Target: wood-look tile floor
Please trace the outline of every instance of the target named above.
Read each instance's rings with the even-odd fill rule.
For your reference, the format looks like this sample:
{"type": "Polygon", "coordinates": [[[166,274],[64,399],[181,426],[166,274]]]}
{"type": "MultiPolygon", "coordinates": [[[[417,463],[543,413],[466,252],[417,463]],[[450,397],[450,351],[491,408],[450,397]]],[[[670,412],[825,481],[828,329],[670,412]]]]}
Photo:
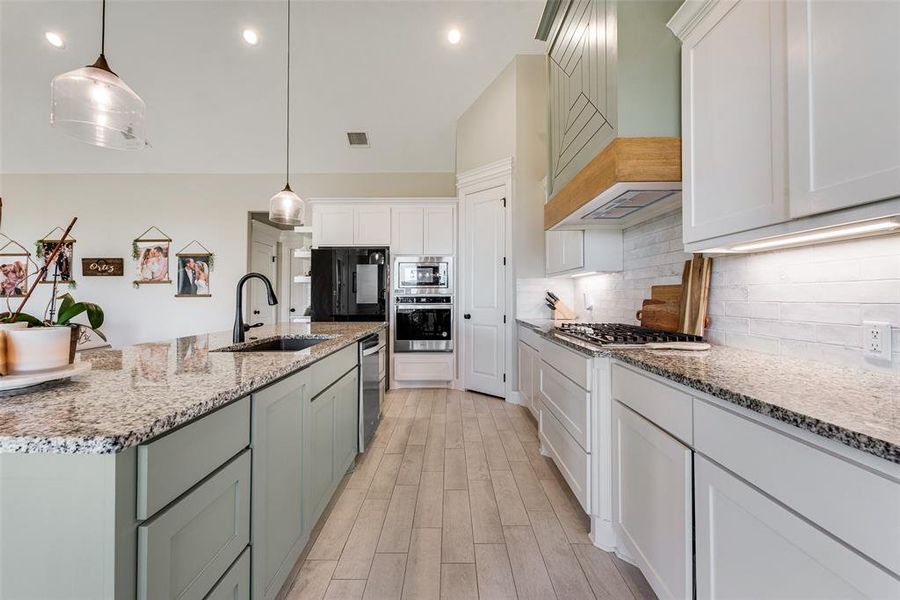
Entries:
{"type": "Polygon", "coordinates": [[[540,454],[536,425],[524,408],[479,394],[440,389],[389,391],[385,400],[384,417],[367,452],[338,495],[307,548],[307,555],[287,596],[288,600],[427,599],[553,599],[642,600],[656,598],[639,570],[590,544],[588,520],[551,461],[540,454]]]}

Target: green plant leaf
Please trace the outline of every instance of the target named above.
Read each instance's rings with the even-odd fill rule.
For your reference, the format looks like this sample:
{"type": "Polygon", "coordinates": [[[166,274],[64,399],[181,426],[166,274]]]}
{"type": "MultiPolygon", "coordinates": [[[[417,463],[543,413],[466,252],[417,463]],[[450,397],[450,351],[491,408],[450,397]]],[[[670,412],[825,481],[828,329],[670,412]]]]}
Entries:
{"type": "Polygon", "coordinates": [[[92,329],[96,330],[103,325],[104,319],[104,313],[101,307],[95,303],[83,302],[87,314],[88,320],[92,329]]]}
{"type": "Polygon", "coordinates": [[[57,314],[56,324],[61,325],[67,325],[74,318],[87,310],[87,308],[84,303],[75,303],[73,302],[64,308],[61,306],[57,314]]]}
{"type": "Polygon", "coordinates": [[[60,300],[60,304],[58,310],[58,315],[60,315],[67,311],[71,306],[75,304],[75,300],[73,296],[69,293],[65,293],[58,297],[58,300],[60,300]]]}
{"type": "Polygon", "coordinates": [[[13,320],[13,313],[8,312],[0,313],[0,322],[6,323],[13,322],[27,322],[30,326],[41,327],[45,325],[43,321],[27,313],[21,313],[13,320]]]}

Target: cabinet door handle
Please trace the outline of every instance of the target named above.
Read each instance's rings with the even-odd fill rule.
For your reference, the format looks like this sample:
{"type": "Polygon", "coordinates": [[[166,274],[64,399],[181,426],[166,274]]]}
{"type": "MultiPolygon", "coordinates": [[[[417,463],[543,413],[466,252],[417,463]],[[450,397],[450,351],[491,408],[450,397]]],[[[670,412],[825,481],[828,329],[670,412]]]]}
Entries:
{"type": "Polygon", "coordinates": [[[254,315],[259,315],[260,313],[260,311],[258,310],[254,310],[252,311],[254,315]]]}
{"type": "Polygon", "coordinates": [[[295,308],[291,308],[288,310],[292,313],[296,312],[296,309],[295,308]]]}
{"type": "Polygon", "coordinates": [[[468,320],[471,319],[471,314],[467,313],[465,314],[464,315],[464,319],[468,320]]]}

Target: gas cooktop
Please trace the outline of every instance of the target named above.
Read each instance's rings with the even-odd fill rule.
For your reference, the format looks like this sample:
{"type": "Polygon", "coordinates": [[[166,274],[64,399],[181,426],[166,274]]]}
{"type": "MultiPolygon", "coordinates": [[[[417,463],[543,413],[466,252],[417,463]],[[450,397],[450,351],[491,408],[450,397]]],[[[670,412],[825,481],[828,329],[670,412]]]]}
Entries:
{"type": "Polygon", "coordinates": [[[664,331],[632,325],[613,323],[582,323],[562,323],[555,328],[556,333],[560,334],[599,346],[640,346],[649,344],[690,343],[704,343],[703,337],[696,335],[664,331]]]}

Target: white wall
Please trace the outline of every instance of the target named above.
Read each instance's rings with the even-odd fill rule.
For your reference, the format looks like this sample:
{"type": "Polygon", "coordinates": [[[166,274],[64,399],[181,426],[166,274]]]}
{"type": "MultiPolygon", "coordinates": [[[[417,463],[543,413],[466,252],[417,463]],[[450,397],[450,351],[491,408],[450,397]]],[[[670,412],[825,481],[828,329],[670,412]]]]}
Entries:
{"type": "Polygon", "coordinates": [[[515,155],[516,125],[515,107],[516,103],[516,61],[512,60],[456,121],[456,169],[459,174],[515,155]]]}
{"type": "Polygon", "coordinates": [[[516,59],[516,149],[514,161],[514,192],[515,210],[513,214],[513,232],[516,257],[515,264],[515,277],[520,278],[545,277],[543,209],[546,198],[545,179],[549,170],[548,92],[548,80],[547,59],[545,55],[518,55],[516,59]]]}
{"type": "MultiPolygon", "coordinates": [[[[707,335],[714,343],[860,368],[900,371],[900,234],[873,238],[755,254],[718,257],[714,259],[709,308],[711,323],[707,335]],[[893,357],[889,365],[865,361],[862,352],[862,323],[866,320],[889,321],[893,326],[893,357]]],[[[574,298],[579,317],[583,320],[636,323],[635,314],[644,298],[649,298],[650,285],[680,283],[683,263],[689,256],[682,251],[681,214],[678,210],[624,231],[624,271],[577,279],[574,283],[574,298]],[[584,311],[583,295],[586,291],[593,299],[594,311],[584,311]]]]}
{"type": "MultiPolygon", "coordinates": [[[[3,175],[0,179],[0,193],[3,199],[3,217],[0,231],[33,250],[34,242],[56,226],[64,227],[73,216],[79,217],[74,232],[77,289],[72,290],[77,299],[96,302],[105,309],[107,320],[103,328],[114,346],[231,328],[234,312],[234,287],[238,278],[247,271],[248,211],[267,211],[269,197],[284,185],[280,177],[271,175],[3,175]],[[215,268],[211,275],[211,298],[175,298],[176,284],[132,287],[131,241],[150,225],[156,225],[173,238],[173,254],[195,237],[216,254],[215,268]],[[113,278],[81,277],[81,257],[120,257],[126,260],[126,276],[113,278]]],[[[452,173],[305,175],[292,176],[293,188],[305,197],[383,197],[446,196],[455,195],[455,179],[452,173]]],[[[40,285],[26,310],[33,313],[41,313],[49,299],[49,285],[40,285]]],[[[170,271],[174,277],[175,263],[171,256],[170,271]]]]}
{"type": "Polygon", "coordinates": [[[544,260],[543,211],[546,194],[543,181],[547,174],[549,164],[547,118],[548,105],[546,56],[542,54],[517,55],[468,109],[460,117],[457,124],[457,174],[507,158],[513,157],[512,240],[515,278],[544,277],[544,260]]]}

